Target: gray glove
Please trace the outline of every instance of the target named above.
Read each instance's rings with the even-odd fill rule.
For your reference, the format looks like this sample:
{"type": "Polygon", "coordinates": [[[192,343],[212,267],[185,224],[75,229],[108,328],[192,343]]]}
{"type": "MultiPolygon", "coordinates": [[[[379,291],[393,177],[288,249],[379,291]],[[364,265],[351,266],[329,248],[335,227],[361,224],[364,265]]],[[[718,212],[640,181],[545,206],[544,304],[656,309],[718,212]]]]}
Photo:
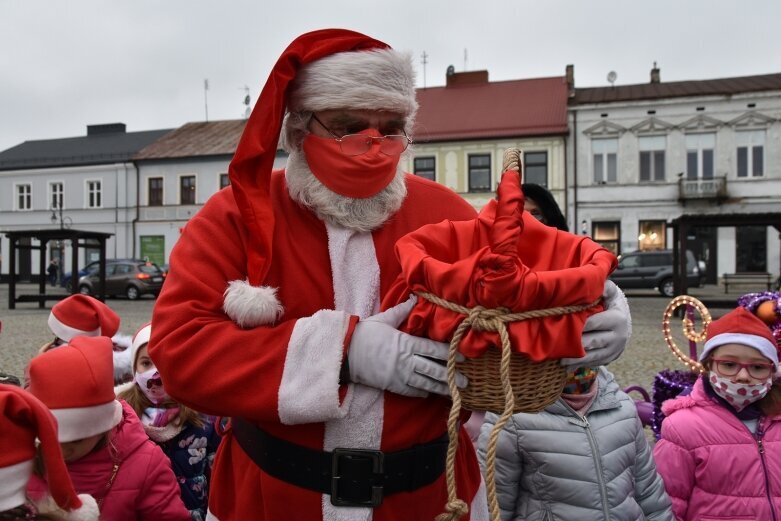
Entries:
{"type": "Polygon", "coordinates": [[[618,358],[624,350],[629,340],[632,331],[630,310],[626,298],[621,290],[611,281],[606,281],[603,293],[605,310],[590,316],[585,323],[582,335],[582,343],[586,352],[585,356],[581,358],[566,358],[561,360],[561,364],[569,369],[584,367],[594,367],[607,364],[618,358]]]}
{"type": "MultiPolygon", "coordinates": [[[[411,397],[426,397],[429,392],[449,396],[446,365],[436,360],[447,361],[449,348],[448,344],[410,335],[396,329],[404,322],[417,301],[414,295],[405,302],[376,315],[360,320],[354,329],[348,352],[348,368],[351,381],[357,383],[411,397]]],[[[458,372],[456,379],[458,387],[466,387],[467,378],[458,372]]],[[[463,361],[463,356],[459,354],[459,361],[463,361]]]]}

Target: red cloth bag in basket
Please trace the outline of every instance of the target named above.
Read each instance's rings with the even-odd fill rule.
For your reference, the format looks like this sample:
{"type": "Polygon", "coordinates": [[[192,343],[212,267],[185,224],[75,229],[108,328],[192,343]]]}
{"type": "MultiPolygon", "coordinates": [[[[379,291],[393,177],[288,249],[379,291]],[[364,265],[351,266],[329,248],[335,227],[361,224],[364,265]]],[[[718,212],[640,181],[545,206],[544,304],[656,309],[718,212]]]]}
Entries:
{"type": "MultiPolygon", "coordinates": [[[[507,308],[512,313],[566,306],[591,304],[601,297],[605,281],[618,262],[613,254],[588,238],[561,231],[544,225],[523,211],[524,201],[519,172],[509,170],[503,174],[498,190],[498,199],[488,203],[474,221],[448,221],[426,226],[399,239],[396,244],[396,253],[402,267],[402,272],[382,303],[385,309],[406,300],[410,293],[427,292],[464,307],[507,308]]],[[[513,350],[524,354],[535,362],[556,358],[584,356],[584,352],[580,338],[586,317],[602,309],[601,304],[585,310],[562,315],[511,322],[507,324],[513,350]]],[[[402,329],[412,334],[448,343],[464,315],[441,307],[423,298],[419,298],[402,329]]],[[[501,345],[498,333],[470,329],[458,348],[468,358],[478,357],[491,345],[501,345]]]]}

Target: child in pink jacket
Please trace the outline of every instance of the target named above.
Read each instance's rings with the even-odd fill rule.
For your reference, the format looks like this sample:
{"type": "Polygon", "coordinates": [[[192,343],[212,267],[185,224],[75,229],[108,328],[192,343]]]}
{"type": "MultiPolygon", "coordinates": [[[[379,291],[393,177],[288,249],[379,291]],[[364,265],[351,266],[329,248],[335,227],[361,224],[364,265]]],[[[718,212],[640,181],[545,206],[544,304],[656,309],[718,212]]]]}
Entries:
{"type": "MultiPolygon", "coordinates": [[[[59,423],[58,436],[69,475],[77,492],[91,494],[97,501],[102,519],[113,521],[190,521],[190,516],[179,497],[179,487],[168,460],[158,446],[149,440],[135,412],[125,403],[115,399],[113,385],[112,339],[100,337],[74,337],[67,346],[47,352],[32,359],[29,365],[30,391],[48,407],[59,423]]],[[[46,482],[40,477],[33,477],[28,486],[28,492],[32,499],[46,491],[46,482]]]]}
{"type": "Polygon", "coordinates": [[[696,382],[691,394],[664,403],[663,410],[667,417],[662,424],[662,439],[655,445],[654,454],[658,471],[673,502],[673,510],[678,520],[748,520],[781,521],[781,385],[773,385],[773,379],[779,363],[778,346],[767,325],[746,309],[739,307],[709,325],[704,349],[699,357],[706,371],[696,382]]]}

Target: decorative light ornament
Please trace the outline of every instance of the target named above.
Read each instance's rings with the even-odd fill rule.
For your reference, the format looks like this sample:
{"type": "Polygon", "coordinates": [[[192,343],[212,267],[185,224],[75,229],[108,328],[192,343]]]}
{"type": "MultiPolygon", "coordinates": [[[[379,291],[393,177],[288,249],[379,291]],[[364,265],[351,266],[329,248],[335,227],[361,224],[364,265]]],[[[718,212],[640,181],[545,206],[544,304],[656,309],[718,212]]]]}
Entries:
{"type": "MultiPolygon", "coordinates": [[[[704,368],[701,363],[687,355],[677,346],[671,334],[670,324],[674,310],[683,305],[690,306],[698,312],[702,319],[702,331],[695,330],[693,321],[687,316],[682,319],[682,326],[684,335],[690,342],[704,342],[707,337],[707,327],[712,322],[712,318],[706,306],[699,300],[691,296],[685,295],[681,295],[673,299],[666,308],[663,315],[662,328],[664,337],[668,347],[678,359],[686,365],[692,371],[700,373],[704,373],[704,368]]],[[[691,354],[696,357],[696,347],[691,354]]]]}

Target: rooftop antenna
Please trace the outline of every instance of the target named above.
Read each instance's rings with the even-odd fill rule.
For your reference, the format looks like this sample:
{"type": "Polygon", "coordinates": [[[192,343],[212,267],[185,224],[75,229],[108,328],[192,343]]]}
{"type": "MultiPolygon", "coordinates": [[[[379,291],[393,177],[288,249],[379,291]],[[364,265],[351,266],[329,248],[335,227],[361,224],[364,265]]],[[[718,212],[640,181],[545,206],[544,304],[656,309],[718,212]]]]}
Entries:
{"type": "Polygon", "coordinates": [[[248,119],[251,113],[251,100],[249,87],[246,85],[244,85],[243,89],[245,92],[245,96],[243,100],[245,107],[243,118],[248,119]]]}
{"type": "Polygon", "coordinates": [[[607,76],[607,80],[611,85],[612,88],[617,78],[617,74],[616,72],[611,70],[608,74],[607,76]]]}
{"type": "Polygon", "coordinates": [[[428,62],[427,58],[428,56],[424,49],[424,51],[421,56],[421,62],[423,66],[423,87],[425,90],[426,86],[426,66],[428,62]]]}
{"type": "Polygon", "coordinates": [[[208,79],[204,79],[204,94],[205,116],[205,121],[208,122],[208,107],[207,92],[209,89],[209,84],[208,79]]]}
{"type": "Polygon", "coordinates": [[[467,66],[468,54],[467,48],[465,48],[464,51],[464,71],[466,71],[467,70],[467,66]]]}

